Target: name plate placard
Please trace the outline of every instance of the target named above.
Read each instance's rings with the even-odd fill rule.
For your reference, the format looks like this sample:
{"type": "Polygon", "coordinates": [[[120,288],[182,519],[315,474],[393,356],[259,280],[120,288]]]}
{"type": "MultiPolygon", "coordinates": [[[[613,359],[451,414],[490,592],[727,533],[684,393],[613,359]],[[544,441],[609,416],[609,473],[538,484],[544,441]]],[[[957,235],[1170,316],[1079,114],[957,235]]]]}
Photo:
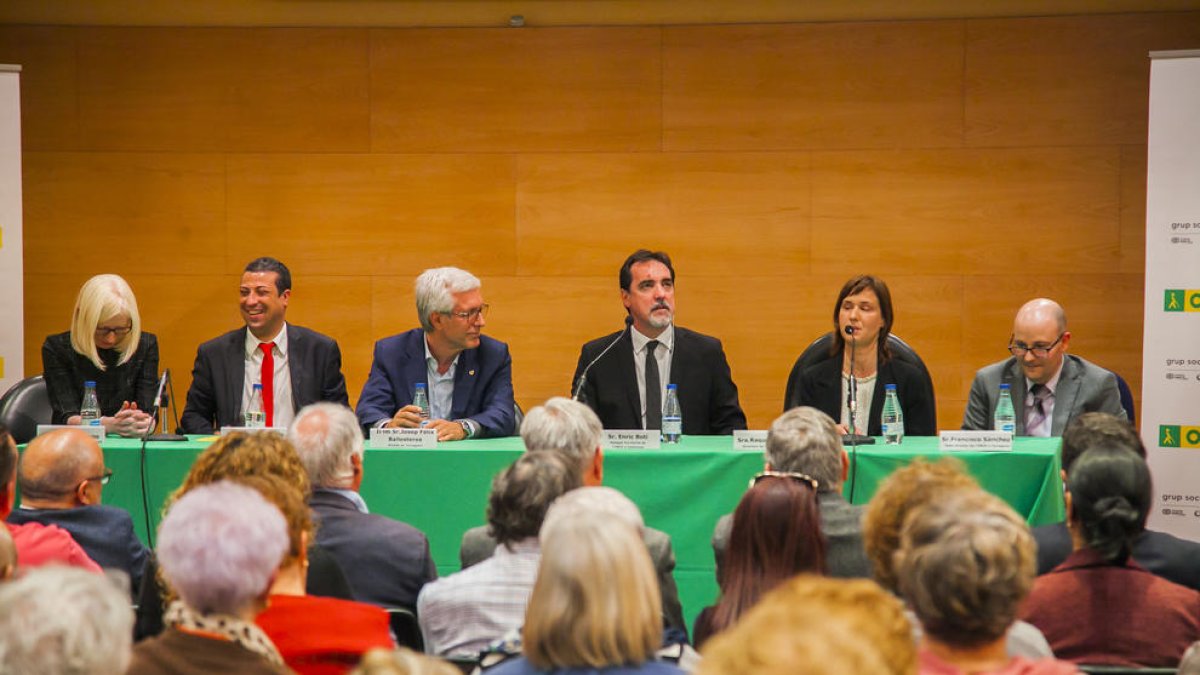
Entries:
{"type": "Polygon", "coordinates": [[[1013,451],[1013,433],[985,430],[980,431],[956,430],[942,430],[939,435],[939,449],[943,451],[1013,451]]]}
{"type": "Polygon", "coordinates": [[[61,425],[39,424],[36,428],[36,435],[41,435],[48,432],[60,429],[71,429],[80,430],[96,438],[98,443],[102,443],[106,437],[106,433],[105,428],[101,425],[61,425]]]}
{"type": "Polygon", "coordinates": [[[733,433],[733,447],[735,450],[756,451],[765,451],[768,432],[765,430],[735,430],[733,433]]]}
{"type": "Polygon", "coordinates": [[[428,428],[372,428],[370,434],[370,445],[374,448],[407,449],[435,449],[438,444],[438,433],[436,429],[428,428]]]}
{"type": "Polygon", "coordinates": [[[661,432],[657,430],[605,430],[601,447],[605,449],[659,449],[661,445],[661,432]]]}
{"type": "Polygon", "coordinates": [[[219,431],[219,436],[224,436],[236,432],[241,432],[250,434],[260,432],[264,432],[275,433],[281,435],[286,435],[287,427],[255,427],[233,426],[222,426],[219,431]]]}

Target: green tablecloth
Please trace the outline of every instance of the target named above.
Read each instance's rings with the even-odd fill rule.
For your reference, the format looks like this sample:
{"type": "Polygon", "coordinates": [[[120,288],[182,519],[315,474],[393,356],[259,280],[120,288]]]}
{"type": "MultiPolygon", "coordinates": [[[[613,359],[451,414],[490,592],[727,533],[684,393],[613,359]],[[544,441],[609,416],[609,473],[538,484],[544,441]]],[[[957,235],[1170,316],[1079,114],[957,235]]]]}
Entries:
{"type": "MultiPolygon", "coordinates": [[[[685,437],[680,445],[652,451],[616,450],[605,452],[605,483],[622,491],[640,506],[647,524],[671,534],[677,558],[676,578],[688,620],[717,595],[710,539],[715,520],[734,509],[751,476],[762,469],[763,459],[760,452],[733,451],[731,437],[685,437]]],[[[519,437],[459,442],[436,450],[368,449],[362,493],[372,511],[410,522],[428,535],[441,575],[458,570],[458,544],[465,529],[482,524],[492,476],[523,451],[519,437]]],[[[138,441],[111,438],[104,443],[106,461],[115,474],[104,492],[104,502],[129,509],[142,540],[147,540],[147,507],[151,528],[157,527],[163,501],[185,476],[192,462],[213,437],[193,437],[186,443],[149,443],[145,455],[145,491],[138,441]]],[[[1006,500],[1033,525],[1063,520],[1057,451],[1059,439],[1018,439],[1014,452],[982,453],[955,453],[985,488],[1006,500]]],[[[855,503],[866,503],[885,477],[917,456],[940,457],[936,438],[909,437],[899,446],[873,445],[860,447],[851,460],[857,478],[846,483],[845,492],[855,503]]]]}

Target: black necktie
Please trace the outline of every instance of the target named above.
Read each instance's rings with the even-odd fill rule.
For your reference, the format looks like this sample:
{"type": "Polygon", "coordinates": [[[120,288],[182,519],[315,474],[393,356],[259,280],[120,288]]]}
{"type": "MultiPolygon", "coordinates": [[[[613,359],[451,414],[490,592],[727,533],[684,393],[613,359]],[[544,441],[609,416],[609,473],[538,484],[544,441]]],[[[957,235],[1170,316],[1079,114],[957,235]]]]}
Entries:
{"type": "Polygon", "coordinates": [[[662,410],[660,376],[658,364],[654,354],[660,343],[655,340],[647,342],[645,361],[645,382],[646,400],[645,429],[650,430],[656,430],[661,429],[662,410]]]}

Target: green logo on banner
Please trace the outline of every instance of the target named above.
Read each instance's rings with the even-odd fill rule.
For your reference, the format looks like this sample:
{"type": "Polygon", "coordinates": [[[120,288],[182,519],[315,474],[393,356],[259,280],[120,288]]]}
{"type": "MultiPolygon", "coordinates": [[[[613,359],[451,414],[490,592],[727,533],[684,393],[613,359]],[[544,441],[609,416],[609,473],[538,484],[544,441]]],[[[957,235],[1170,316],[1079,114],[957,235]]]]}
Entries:
{"type": "Polygon", "coordinates": [[[1160,425],[1159,430],[1159,447],[1180,447],[1180,426],[1160,425]]]}
{"type": "Polygon", "coordinates": [[[1164,311],[1171,312],[1184,312],[1184,289],[1166,289],[1164,300],[1164,311]]]}

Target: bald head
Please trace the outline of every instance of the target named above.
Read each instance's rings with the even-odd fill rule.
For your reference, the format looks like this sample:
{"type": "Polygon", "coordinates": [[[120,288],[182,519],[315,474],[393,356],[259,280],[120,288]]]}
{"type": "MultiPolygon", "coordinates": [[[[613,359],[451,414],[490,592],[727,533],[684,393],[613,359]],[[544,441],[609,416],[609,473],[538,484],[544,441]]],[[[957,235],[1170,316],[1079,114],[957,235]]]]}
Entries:
{"type": "Polygon", "coordinates": [[[1057,302],[1047,298],[1038,298],[1026,302],[1018,311],[1014,323],[1014,328],[1018,325],[1040,324],[1048,321],[1053,322],[1055,331],[1060,333],[1067,330],[1065,311],[1057,302]]]}
{"type": "Polygon", "coordinates": [[[72,429],[60,429],[36,437],[27,447],[22,455],[18,468],[18,480],[24,505],[39,508],[66,508],[100,502],[100,481],[88,481],[104,474],[104,458],[101,448],[93,437],[83,431],[72,429]]]}
{"type": "Polygon", "coordinates": [[[1011,348],[1026,377],[1034,383],[1045,384],[1055,377],[1060,369],[1071,338],[1063,308],[1055,301],[1043,297],[1026,302],[1018,311],[1014,320],[1011,342],[1011,348]]]}

